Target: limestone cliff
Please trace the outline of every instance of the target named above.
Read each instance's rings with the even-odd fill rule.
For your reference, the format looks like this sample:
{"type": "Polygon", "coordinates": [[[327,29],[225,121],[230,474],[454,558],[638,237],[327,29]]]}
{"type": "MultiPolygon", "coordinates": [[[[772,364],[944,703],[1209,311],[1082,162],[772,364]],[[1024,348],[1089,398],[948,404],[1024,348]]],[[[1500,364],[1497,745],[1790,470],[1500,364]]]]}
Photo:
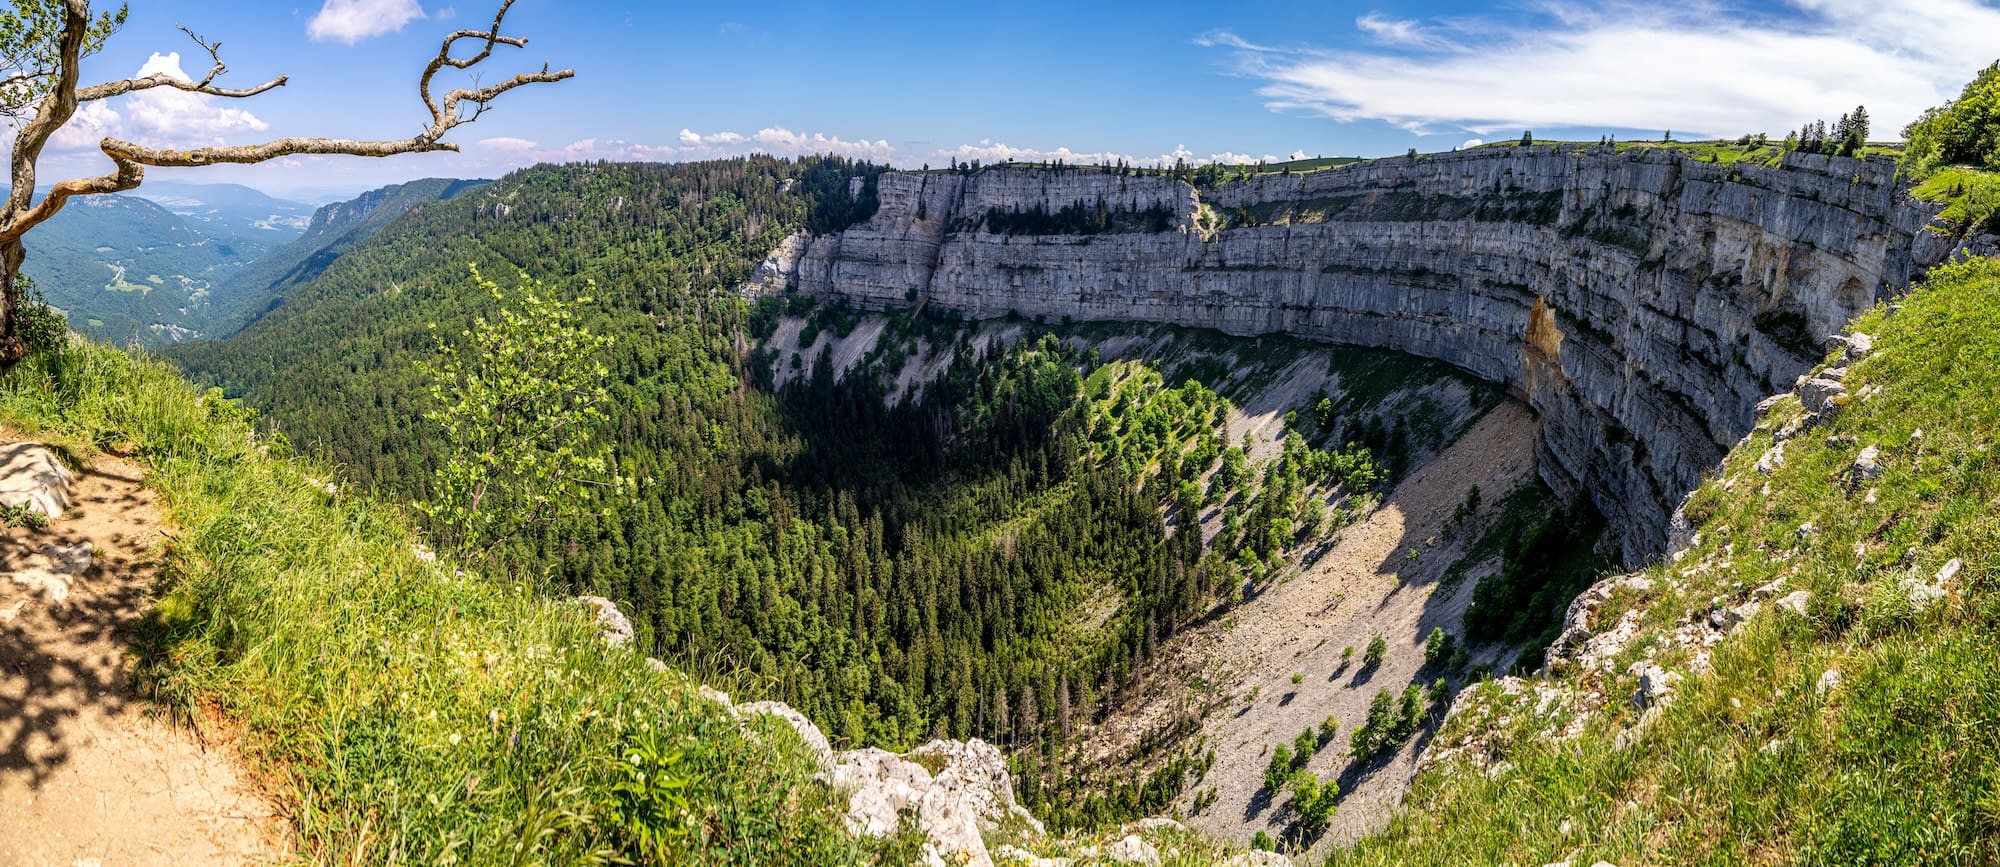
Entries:
{"type": "Polygon", "coordinates": [[[1620,531],[1627,560],[1645,560],[1663,550],[1672,505],[1749,429],[1758,400],[1789,388],[1846,320],[1949,254],[1955,242],[1926,228],[1934,211],[1910,198],[1893,162],[1792,155],[1779,167],[1705,163],[1676,151],[1557,146],[1502,148],[1379,160],[1312,174],[1274,174],[1203,188],[1159,177],[1122,177],[1092,169],[995,169],[976,174],[885,174],[879,181],[880,210],[872,219],[836,234],[788,239],[761,268],[752,290],[794,289],[878,308],[921,302],[984,317],[1016,314],[1053,319],[1161,321],[1243,334],[1283,332],[1318,340],[1384,347],[1447,361],[1518,392],[1542,416],[1542,474],[1559,492],[1589,497],[1620,531]],[[1095,223],[1054,220],[995,220],[1012,215],[1052,216],[1067,208],[1095,223]]]}

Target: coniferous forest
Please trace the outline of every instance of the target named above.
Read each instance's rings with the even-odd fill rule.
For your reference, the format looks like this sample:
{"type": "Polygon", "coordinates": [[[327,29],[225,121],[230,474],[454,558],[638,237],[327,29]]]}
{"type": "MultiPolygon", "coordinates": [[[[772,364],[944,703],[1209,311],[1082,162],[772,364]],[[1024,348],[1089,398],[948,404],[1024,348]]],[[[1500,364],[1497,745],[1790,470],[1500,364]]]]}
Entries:
{"type": "MultiPolygon", "coordinates": [[[[468,276],[526,269],[553,288],[598,299],[590,327],[613,337],[609,437],[622,487],[606,489],[584,518],[534,528],[495,549],[496,567],[559,590],[606,595],[628,608],[649,651],[739,683],[739,691],[787,700],[845,742],[908,746],[936,736],[988,738],[1033,754],[1054,754],[1067,735],[1125,688],[1164,638],[1278,569],[1286,551],[1335,529],[1392,473],[1409,448],[1398,420],[1322,400],[1275,460],[1253,467],[1222,429],[1228,401],[1196,380],[1175,384],[1142,365],[1105,363],[1049,330],[1011,343],[971,340],[971,329],[949,316],[894,316],[878,350],[838,380],[825,360],[778,388],[774,356],[755,347],[787,315],[813,329],[851,330],[856,314],[794,295],[750,301],[736,291],[777,240],[801,225],[829,231],[872,213],[874,166],[833,159],[752,159],[669,165],[601,164],[523,170],[475,193],[413,211],[229,341],[179,347],[172,356],[191,373],[253,406],[294,448],[334,460],[359,484],[405,500],[424,498],[442,447],[424,421],[426,390],[416,362],[490,303],[468,276]],[[905,354],[921,342],[951,357],[942,377],[908,400],[889,394],[905,354]],[[1192,516],[1213,505],[1224,520],[1208,544],[1192,516]]],[[[1158,809],[1176,794],[1193,754],[1087,808],[1097,815],[1158,809]]],[[[1050,793],[1032,779],[1025,794],[1041,801],[1050,793]]]]}

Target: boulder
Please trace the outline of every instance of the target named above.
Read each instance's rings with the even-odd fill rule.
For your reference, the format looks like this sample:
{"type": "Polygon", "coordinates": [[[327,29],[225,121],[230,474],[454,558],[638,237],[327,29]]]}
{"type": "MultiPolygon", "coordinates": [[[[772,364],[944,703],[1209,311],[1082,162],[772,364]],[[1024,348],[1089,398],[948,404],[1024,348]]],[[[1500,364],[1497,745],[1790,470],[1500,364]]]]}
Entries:
{"type": "Polygon", "coordinates": [[[993,829],[1009,816],[1017,819],[1037,833],[1044,832],[1043,824],[1020,806],[1015,798],[1005,756],[995,747],[974,737],[971,741],[933,740],[912,752],[912,756],[944,759],[944,764],[932,786],[947,789],[970,806],[983,828],[993,829]]]}
{"type": "MultiPolygon", "coordinates": [[[[944,858],[944,863],[966,867],[992,867],[993,862],[985,846],[980,827],[980,816],[968,801],[950,787],[937,785],[943,780],[935,780],[917,801],[919,827],[928,839],[928,847],[944,858]]],[[[951,773],[948,768],[939,778],[951,773]]]]}
{"type": "Polygon", "coordinates": [[[0,446],[0,506],[36,511],[50,520],[60,519],[71,502],[71,489],[76,477],[48,447],[33,443],[11,443],[0,446]]]}
{"type": "Polygon", "coordinates": [[[901,813],[918,802],[933,781],[930,773],[921,766],[886,751],[874,748],[864,748],[840,753],[826,776],[828,782],[837,789],[848,792],[848,808],[844,816],[851,833],[880,837],[892,834],[898,827],[901,813]]]}
{"type": "Polygon", "coordinates": [[[1161,858],[1156,848],[1137,835],[1128,835],[1106,847],[1104,857],[1112,863],[1142,865],[1149,867],[1156,867],[1161,864],[1161,858]]]}
{"type": "Polygon", "coordinates": [[[1806,381],[1799,389],[1801,401],[1808,412],[1818,416],[1829,416],[1838,412],[1839,408],[1846,402],[1847,388],[1839,378],[1830,377],[1824,373],[1806,381]]]}

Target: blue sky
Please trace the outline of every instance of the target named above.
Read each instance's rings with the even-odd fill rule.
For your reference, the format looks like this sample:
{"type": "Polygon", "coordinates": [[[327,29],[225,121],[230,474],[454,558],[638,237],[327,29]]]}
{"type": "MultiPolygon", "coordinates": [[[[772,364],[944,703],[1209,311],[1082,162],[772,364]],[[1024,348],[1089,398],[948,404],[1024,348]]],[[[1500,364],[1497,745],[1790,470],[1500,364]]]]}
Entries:
{"type": "MultiPolygon", "coordinates": [[[[1511,3],[1252,0],[1239,2],[937,4],[797,2],[720,3],[518,0],[503,31],[531,38],[526,49],[502,49],[485,66],[487,81],[544,63],[577,70],[575,80],[508,93],[487,116],[452,133],[465,153],[376,160],[334,159],[156,175],[330,194],[426,175],[491,176],[545,159],[697,159],[759,150],[784,154],[833,151],[911,166],[963,158],[1224,159],[1445,150],[1473,139],[1510,138],[1531,127],[1542,138],[1646,137],[1774,133],[1867,103],[1882,139],[2000,56],[2000,8],[1980,0],[1772,0],[1736,4],[1547,0],[1511,3]]],[[[162,146],[251,141],[281,135],[407,137],[425,121],[413,82],[445,31],[487,23],[495,7],[479,0],[308,0],[299,5],[135,0],[127,26],[85,72],[92,81],[175,67],[199,78],[208,63],[174,27],[182,23],[222,45],[232,87],[286,73],[291,84],[250,101],[154,92],[108,102],[79,117],[45,165],[44,181],[99,165],[91,142],[108,133],[162,146]]]]}

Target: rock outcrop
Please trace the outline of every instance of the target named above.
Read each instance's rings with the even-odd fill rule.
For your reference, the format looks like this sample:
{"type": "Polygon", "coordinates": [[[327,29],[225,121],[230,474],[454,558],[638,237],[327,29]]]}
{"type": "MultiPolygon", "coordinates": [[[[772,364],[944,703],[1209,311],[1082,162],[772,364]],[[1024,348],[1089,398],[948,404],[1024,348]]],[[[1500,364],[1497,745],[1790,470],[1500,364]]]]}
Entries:
{"type": "MultiPolygon", "coordinates": [[[[1018,837],[1045,838],[1044,825],[1017,802],[1005,756],[996,747],[977,738],[967,741],[935,739],[903,756],[871,747],[836,752],[823,732],[808,717],[781,701],[736,703],[726,694],[703,685],[698,692],[757,737],[758,720],[775,719],[796,733],[818,765],[817,780],[845,797],[844,819],[851,834],[885,837],[899,831],[907,814],[925,838],[922,862],[929,867],[993,867],[996,863],[985,842],[988,834],[1002,833],[1018,837]]],[[[1172,819],[1149,818],[1125,827],[1122,838],[1103,851],[1114,863],[1161,864],[1160,850],[1141,836],[1165,828],[1185,834],[1187,830],[1172,819]]],[[[597,596],[578,596],[577,601],[588,607],[600,638],[611,648],[628,648],[633,638],[632,626],[614,602],[597,596]]],[[[1007,863],[1069,864],[1072,858],[1045,858],[1005,844],[997,850],[1007,863]]],[[[1225,863],[1287,867],[1289,859],[1270,853],[1253,852],[1235,856],[1225,863]]],[[[664,663],[649,657],[645,662],[656,671],[665,671],[664,663]]]]}
{"type": "Polygon", "coordinates": [[[1519,392],[1542,417],[1543,477],[1562,494],[1589,497],[1621,532],[1626,558],[1637,563],[1665,549],[1671,508],[1751,425],[1754,406],[1768,394],[1789,389],[1849,318],[1950,253],[1954,240],[1925,230],[1934,210],[1910,199],[1892,161],[1790,155],[1780,167],[1702,163],[1678,151],[1556,145],[1384,159],[1317,173],[1269,175],[1202,188],[1160,177],[1122,177],[1092,169],[992,169],[979,173],[890,173],[879,178],[879,213],[842,233],[787,239],[760,268],[749,291],[798,290],[878,309],[922,302],[979,317],[1018,314],[1055,320],[1139,320],[1384,347],[1447,361],[1519,392]],[[1051,219],[1066,208],[1096,221],[1051,219]]]}

